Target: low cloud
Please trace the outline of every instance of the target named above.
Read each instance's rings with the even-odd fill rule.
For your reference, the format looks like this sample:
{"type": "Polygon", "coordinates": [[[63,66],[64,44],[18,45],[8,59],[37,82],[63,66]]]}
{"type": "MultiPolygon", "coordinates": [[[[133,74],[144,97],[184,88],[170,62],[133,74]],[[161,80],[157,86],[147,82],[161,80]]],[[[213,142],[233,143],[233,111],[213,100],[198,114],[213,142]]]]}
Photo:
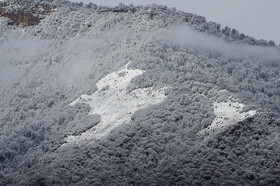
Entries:
{"type": "Polygon", "coordinates": [[[241,44],[227,43],[223,39],[210,35],[196,31],[192,29],[187,26],[173,26],[166,32],[165,37],[169,40],[174,44],[191,49],[195,50],[199,52],[201,51],[205,51],[219,54],[224,55],[240,58],[248,58],[246,57],[255,58],[259,58],[267,60],[280,60],[280,51],[275,48],[269,47],[254,46],[245,44],[241,44]]]}
{"type": "Polygon", "coordinates": [[[0,45],[0,80],[1,86],[6,86],[10,85],[14,82],[20,77],[21,73],[20,68],[19,70],[17,66],[25,61],[29,61],[32,58],[43,54],[48,51],[49,42],[46,40],[42,40],[34,38],[24,38],[12,37],[11,35],[11,39],[1,44],[0,45]]]}
{"type": "Polygon", "coordinates": [[[76,83],[82,80],[92,74],[96,75],[94,77],[101,78],[97,75],[105,76],[99,73],[107,69],[114,67],[113,60],[114,54],[114,50],[118,49],[119,44],[122,40],[130,35],[128,31],[117,28],[118,27],[110,29],[108,32],[105,32],[96,37],[91,37],[74,39],[67,42],[62,46],[61,51],[61,55],[65,57],[62,62],[63,66],[61,70],[59,79],[62,80],[62,83],[71,84],[76,83]]]}
{"type": "Polygon", "coordinates": [[[1,63],[6,62],[13,60],[17,61],[20,60],[40,55],[46,52],[48,48],[48,42],[49,41],[32,38],[19,38],[13,37],[15,38],[10,39],[6,42],[0,45],[1,63]]]}

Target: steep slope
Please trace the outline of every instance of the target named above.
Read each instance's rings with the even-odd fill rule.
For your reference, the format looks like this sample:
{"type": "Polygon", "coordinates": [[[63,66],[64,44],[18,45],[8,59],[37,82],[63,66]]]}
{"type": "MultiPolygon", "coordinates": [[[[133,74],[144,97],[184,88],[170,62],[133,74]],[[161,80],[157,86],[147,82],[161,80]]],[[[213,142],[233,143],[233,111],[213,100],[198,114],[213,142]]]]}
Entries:
{"type": "Polygon", "coordinates": [[[280,132],[279,103],[280,97],[279,50],[273,47],[262,47],[274,44],[233,32],[228,28],[221,29],[218,24],[206,22],[205,18],[157,5],[138,7],[121,5],[113,8],[71,3],[66,1],[46,1],[53,9],[37,26],[25,27],[9,24],[10,20],[4,17],[0,18],[0,141],[0,185],[204,185],[280,185],[280,148],[279,144],[280,132]],[[97,130],[101,135],[96,137],[97,130]],[[226,108],[232,110],[223,112],[226,108]]]}

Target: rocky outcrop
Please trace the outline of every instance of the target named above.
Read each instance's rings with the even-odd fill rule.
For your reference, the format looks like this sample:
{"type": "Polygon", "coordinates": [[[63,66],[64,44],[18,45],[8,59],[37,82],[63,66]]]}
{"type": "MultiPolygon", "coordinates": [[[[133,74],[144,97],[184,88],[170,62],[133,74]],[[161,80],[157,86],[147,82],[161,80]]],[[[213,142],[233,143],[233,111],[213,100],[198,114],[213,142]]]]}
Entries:
{"type": "Polygon", "coordinates": [[[6,17],[10,19],[15,23],[18,24],[22,24],[25,26],[29,26],[38,25],[43,18],[51,12],[51,8],[49,5],[45,4],[39,5],[23,4],[19,4],[15,3],[16,4],[8,5],[3,3],[1,4],[0,5],[0,16],[2,16],[6,17]]]}

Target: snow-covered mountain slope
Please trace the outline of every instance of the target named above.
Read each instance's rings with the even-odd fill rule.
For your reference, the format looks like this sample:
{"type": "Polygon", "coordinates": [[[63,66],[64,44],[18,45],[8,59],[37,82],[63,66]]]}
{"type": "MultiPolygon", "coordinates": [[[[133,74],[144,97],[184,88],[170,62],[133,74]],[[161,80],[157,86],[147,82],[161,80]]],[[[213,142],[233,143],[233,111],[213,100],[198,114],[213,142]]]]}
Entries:
{"type": "Polygon", "coordinates": [[[136,77],[145,72],[141,70],[134,70],[128,69],[129,62],[122,69],[112,73],[101,79],[97,84],[98,91],[90,95],[83,95],[79,98],[70,104],[72,106],[78,103],[85,103],[90,105],[92,109],[89,114],[97,114],[101,116],[101,120],[98,125],[95,126],[84,132],[78,136],[68,136],[66,140],[69,143],[75,143],[79,144],[88,143],[95,139],[99,139],[108,135],[111,130],[115,128],[121,124],[127,123],[131,121],[131,115],[136,111],[152,105],[157,104],[164,100],[166,97],[164,94],[164,87],[158,90],[154,90],[151,88],[142,88],[138,89],[128,92],[126,89],[129,85],[132,78],[136,77]]]}
{"type": "Polygon", "coordinates": [[[13,24],[7,17],[0,17],[0,185],[280,185],[280,147],[279,143],[280,125],[280,76],[279,72],[280,52],[272,43],[254,39],[229,28],[220,28],[219,24],[206,21],[203,17],[156,5],[138,7],[121,5],[117,7],[99,7],[93,4],[84,5],[62,1],[43,1],[53,9],[37,26],[25,27],[13,24]]]}
{"type": "Polygon", "coordinates": [[[213,104],[214,108],[214,112],[216,116],[216,117],[210,126],[205,129],[202,131],[200,132],[209,132],[214,131],[218,129],[222,128],[228,125],[236,124],[236,123],[244,120],[247,118],[253,117],[256,113],[256,111],[252,110],[251,110],[247,112],[242,112],[244,105],[237,102],[234,102],[229,101],[225,102],[221,102],[221,103],[216,102],[213,104]]]}
{"type": "MultiPolygon", "coordinates": [[[[219,102],[212,102],[214,110],[215,118],[211,124],[206,128],[205,128],[198,133],[201,135],[205,135],[207,134],[211,136],[216,133],[216,132],[221,130],[225,130],[225,128],[236,124],[246,119],[247,118],[251,118],[256,114],[256,110],[244,111],[243,109],[245,105],[241,103],[239,103],[235,100],[232,100],[228,99],[230,100],[219,102]]],[[[225,90],[220,90],[223,91],[225,90]]]]}

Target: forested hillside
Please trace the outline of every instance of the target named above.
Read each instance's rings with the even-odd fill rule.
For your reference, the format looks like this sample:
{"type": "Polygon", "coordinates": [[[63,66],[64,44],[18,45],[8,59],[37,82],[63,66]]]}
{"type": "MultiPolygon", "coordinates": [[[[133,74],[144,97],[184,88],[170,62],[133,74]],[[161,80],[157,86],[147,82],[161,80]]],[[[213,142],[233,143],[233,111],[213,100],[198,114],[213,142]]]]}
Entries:
{"type": "Polygon", "coordinates": [[[174,185],[280,185],[280,73],[280,50],[273,41],[257,40],[228,27],[223,28],[217,23],[209,22],[203,17],[160,5],[138,6],[128,6],[121,4],[117,7],[104,7],[93,4],[72,3],[67,1],[12,1],[7,4],[1,3],[0,34],[0,185],[174,185]],[[40,17],[40,10],[33,14],[41,18],[39,22],[31,26],[17,21],[6,15],[17,12],[29,12],[30,7],[48,7],[40,17]],[[28,6],[20,6],[28,2],[28,6]]]}

